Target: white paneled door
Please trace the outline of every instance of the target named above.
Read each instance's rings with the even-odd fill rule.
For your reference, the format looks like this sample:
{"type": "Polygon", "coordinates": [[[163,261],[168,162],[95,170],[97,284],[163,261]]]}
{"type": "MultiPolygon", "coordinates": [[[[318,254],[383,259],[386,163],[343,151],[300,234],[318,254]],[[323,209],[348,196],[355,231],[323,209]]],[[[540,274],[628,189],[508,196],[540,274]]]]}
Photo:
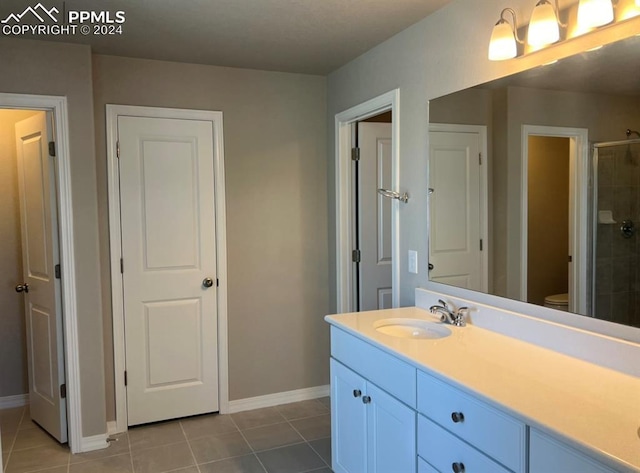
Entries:
{"type": "Polygon", "coordinates": [[[484,214],[482,178],[480,170],[481,137],[479,133],[431,131],[429,135],[430,144],[429,155],[429,186],[433,191],[429,198],[430,214],[429,261],[432,267],[428,276],[431,281],[442,283],[475,290],[486,291],[487,278],[483,256],[484,246],[482,235],[482,219],[487,217],[484,214]]]}
{"type": "Polygon", "coordinates": [[[360,122],[358,126],[358,144],[360,151],[358,193],[359,233],[359,248],[361,252],[361,261],[359,265],[359,281],[360,311],[386,309],[392,307],[392,270],[391,219],[391,199],[384,197],[377,193],[378,188],[392,189],[391,174],[392,168],[391,123],[382,123],[360,122]]]}
{"type": "Polygon", "coordinates": [[[60,442],[67,442],[66,402],[63,396],[65,379],[64,364],[62,308],[60,280],[56,278],[56,267],[59,263],[55,169],[55,158],[49,154],[49,133],[47,125],[51,118],[46,112],[39,112],[33,116],[15,124],[17,153],[24,280],[15,289],[24,294],[26,319],[30,404],[30,417],[60,442]]]}
{"type": "Polygon", "coordinates": [[[214,161],[213,122],[196,120],[118,116],[118,125],[123,272],[128,426],[216,411],[218,407],[217,297],[216,284],[217,265],[214,188],[214,161]]]}

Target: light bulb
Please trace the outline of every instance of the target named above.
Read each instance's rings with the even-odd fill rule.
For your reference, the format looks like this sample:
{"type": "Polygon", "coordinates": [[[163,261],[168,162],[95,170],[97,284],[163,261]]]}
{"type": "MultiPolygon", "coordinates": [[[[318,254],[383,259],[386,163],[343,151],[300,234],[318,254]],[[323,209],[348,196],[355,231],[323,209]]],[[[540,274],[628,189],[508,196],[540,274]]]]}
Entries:
{"type": "MultiPolygon", "coordinates": [[[[580,0],[578,11],[578,23],[580,27],[585,29],[598,27],[612,22],[614,18],[613,6],[612,5],[611,0],[580,0]]],[[[637,4],[640,0],[636,0],[637,4]]]]}
{"type": "Polygon", "coordinates": [[[511,25],[505,20],[501,19],[494,27],[491,37],[488,56],[489,60],[496,61],[504,60],[513,58],[517,56],[517,46],[515,37],[511,25]]]}
{"type": "Polygon", "coordinates": [[[558,21],[554,7],[546,0],[540,0],[533,10],[528,30],[528,43],[535,47],[540,47],[557,42],[560,38],[558,21]]]}

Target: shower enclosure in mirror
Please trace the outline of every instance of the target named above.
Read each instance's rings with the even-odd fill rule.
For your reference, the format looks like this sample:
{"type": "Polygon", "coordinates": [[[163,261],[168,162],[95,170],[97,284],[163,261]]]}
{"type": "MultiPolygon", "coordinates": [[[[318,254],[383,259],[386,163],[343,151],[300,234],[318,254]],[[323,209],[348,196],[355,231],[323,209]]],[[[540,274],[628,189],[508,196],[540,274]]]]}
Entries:
{"type": "Polygon", "coordinates": [[[635,232],[640,226],[640,136],[632,130],[640,130],[640,36],[634,36],[563,60],[430,101],[429,198],[429,280],[619,323],[640,327],[640,235],[635,232]]]}
{"type": "Polygon", "coordinates": [[[640,238],[636,237],[637,226],[640,222],[640,134],[630,129],[628,135],[637,137],[623,141],[599,143],[594,146],[595,194],[594,203],[595,240],[594,248],[595,260],[593,282],[593,316],[597,318],[640,327],[640,238]]]}

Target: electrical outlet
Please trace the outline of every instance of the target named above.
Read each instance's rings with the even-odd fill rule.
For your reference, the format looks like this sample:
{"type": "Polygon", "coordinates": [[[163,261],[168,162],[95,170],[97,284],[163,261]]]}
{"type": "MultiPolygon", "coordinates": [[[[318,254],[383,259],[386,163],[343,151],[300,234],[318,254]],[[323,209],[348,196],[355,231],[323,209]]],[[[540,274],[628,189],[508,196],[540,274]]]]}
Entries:
{"type": "Polygon", "coordinates": [[[408,250],[408,269],[409,273],[416,274],[418,274],[418,255],[417,251],[412,250],[408,250]]]}

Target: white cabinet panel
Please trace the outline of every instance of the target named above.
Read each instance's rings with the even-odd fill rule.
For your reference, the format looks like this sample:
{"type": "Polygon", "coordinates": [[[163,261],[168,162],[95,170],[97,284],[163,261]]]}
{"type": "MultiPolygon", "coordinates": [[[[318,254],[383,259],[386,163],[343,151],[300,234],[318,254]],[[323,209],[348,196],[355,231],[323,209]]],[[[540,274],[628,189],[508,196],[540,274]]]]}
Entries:
{"type": "Polygon", "coordinates": [[[369,469],[370,473],[411,472],[416,471],[416,448],[415,444],[416,428],[416,412],[375,386],[368,384],[367,389],[367,395],[372,401],[367,409],[368,421],[369,469]]]}
{"type": "Polygon", "coordinates": [[[548,436],[534,429],[531,429],[530,436],[530,464],[529,473],[563,472],[561,473],[614,473],[614,470],[610,469],[575,450],[548,436]]]}
{"type": "Polygon", "coordinates": [[[333,469],[335,473],[350,473],[365,472],[367,463],[366,436],[367,422],[365,406],[362,402],[362,396],[366,389],[366,383],[364,379],[331,358],[330,364],[331,376],[332,457],[333,469]]]}

